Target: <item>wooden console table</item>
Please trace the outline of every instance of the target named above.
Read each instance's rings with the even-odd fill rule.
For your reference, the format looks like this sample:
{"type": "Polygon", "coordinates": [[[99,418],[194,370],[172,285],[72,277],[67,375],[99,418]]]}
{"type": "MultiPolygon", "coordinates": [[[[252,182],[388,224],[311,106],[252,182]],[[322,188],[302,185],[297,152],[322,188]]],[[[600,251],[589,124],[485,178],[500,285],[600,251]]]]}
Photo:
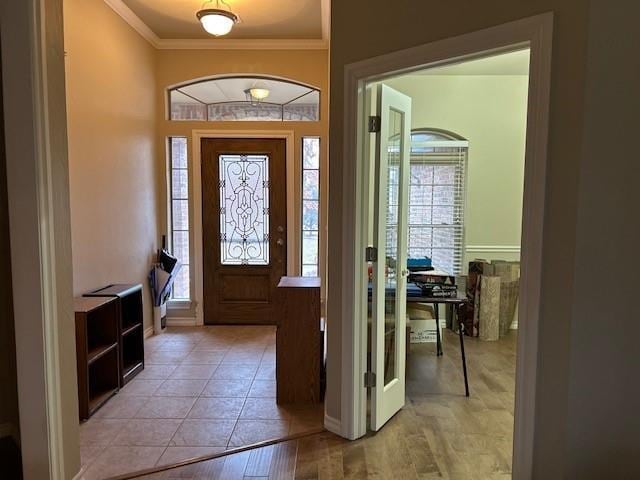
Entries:
{"type": "Polygon", "coordinates": [[[278,286],[279,313],[276,344],[276,367],[277,403],[315,403],[321,401],[321,381],[324,358],[324,340],[321,319],[320,278],[314,277],[282,277],[278,286]]]}

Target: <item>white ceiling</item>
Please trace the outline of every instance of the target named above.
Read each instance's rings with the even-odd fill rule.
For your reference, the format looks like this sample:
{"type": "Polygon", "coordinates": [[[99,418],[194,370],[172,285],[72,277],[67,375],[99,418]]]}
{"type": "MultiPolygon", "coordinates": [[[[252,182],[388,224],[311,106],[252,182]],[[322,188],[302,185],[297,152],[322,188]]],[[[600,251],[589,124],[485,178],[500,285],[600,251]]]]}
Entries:
{"type": "MultiPolygon", "coordinates": [[[[225,0],[231,10],[240,17],[240,21],[224,39],[247,39],[289,40],[293,39],[308,40],[323,40],[323,15],[322,0],[225,0]]],[[[119,0],[161,40],[172,39],[213,39],[202,28],[195,14],[200,8],[216,8],[216,2],[203,2],[203,0],[119,0]]],[[[223,4],[220,8],[227,8],[223,4]]],[[[107,1],[112,4],[113,0],[107,1]]]]}
{"type": "Polygon", "coordinates": [[[290,102],[297,103],[317,103],[319,96],[318,92],[309,87],[278,80],[247,78],[222,78],[179,87],[178,91],[183,93],[174,93],[174,100],[187,103],[203,103],[207,104],[224,102],[243,101],[247,100],[245,91],[255,86],[268,89],[270,93],[264,101],[270,103],[285,104],[290,102]]]}
{"type": "Polygon", "coordinates": [[[483,58],[475,60],[466,61],[456,64],[426,69],[418,72],[413,72],[412,75],[528,75],[529,69],[529,49],[517,51],[483,58]]]}

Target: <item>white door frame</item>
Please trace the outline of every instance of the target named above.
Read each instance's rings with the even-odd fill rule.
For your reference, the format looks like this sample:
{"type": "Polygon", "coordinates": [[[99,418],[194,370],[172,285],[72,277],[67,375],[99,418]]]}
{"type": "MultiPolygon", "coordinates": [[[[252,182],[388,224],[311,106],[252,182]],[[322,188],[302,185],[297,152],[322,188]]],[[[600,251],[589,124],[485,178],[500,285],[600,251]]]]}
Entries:
{"type": "Polygon", "coordinates": [[[20,435],[24,479],[67,479],[79,477],[80,459],[72,279],[72,269],[64,73],[62,0],[26,0],[18,2],[2,2],[0,20],[1,25],[7,178],[15,332],[20,435]]]}
{"type": "Polygon", "coordinates": [[[344,180],[343,191],[342,244],[344,262],[342,266],[342,337],[341,434],[351,440],[366,434],[366,390],[363,385],[367,351],[367,278],[364,252],[368,231],[366,207],[368,185],[365,155],[365,83],[432,66],[439,66],[528,47],[531,49],[525,163],[520,296],[520,316],[517,355],[513,478],[531,478],[532,469],[540,297],[543,241],[548,124],[553,13],[546,13],[475,32],[364,60],[345,66],[345,110],[342,172],[344,180]]]}
{"type": "Polygon", "coordinates": [[[203,298],[203,241],[202,237],[203,220],[202,215],[201,140],[207,138],[247,138],[270,139],[286,139],[286,187],[287,209],[287,275],[297,275],[299,271],[299,239],[297,234],[300,230],[300,219],[296,212],[296,183],[300,177],[299,169],[295,168],[294,142],[295,136],[293,130],[192,130],[192,162],[193,196],[192,210],[194,219],[193,238],[194,253],[193,257],[195,277],[195,299],[196,325],[204,325],[203,298]]]}

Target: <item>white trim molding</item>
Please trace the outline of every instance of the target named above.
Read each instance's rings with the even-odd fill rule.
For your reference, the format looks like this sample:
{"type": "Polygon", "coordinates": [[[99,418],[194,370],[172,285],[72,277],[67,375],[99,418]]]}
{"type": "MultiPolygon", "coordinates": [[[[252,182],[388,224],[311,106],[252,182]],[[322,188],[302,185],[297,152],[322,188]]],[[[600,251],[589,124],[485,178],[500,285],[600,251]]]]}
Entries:
{"type": "Polygon", "coordinates": [[[342,426],[340,420],[328,415],[325,412],[324,419],[324,426],[326,430],[337,435],[342,435],[342,426]]]}
{"type": "Polygon", "coordinates": [[[137,32],[152,45],[157,48],[157,45],[160,39],[125,3],[121,0],[104,0],[106,4],[137,32]]]}
{"type": "Polygon", "coordinates": [[[200,49],[223,50],[327,50],[329,43],[329,21],[330,15],[329,0],[323,0],[321,9],[322,19],[322,32],[323,38],[317,39],[232,39],[222,38],[200,39],[164,39],[159,37],[121,0],[104,0],[107,5],[156,49],[200,49]]]}
{"type": "Polygon", "coordinates": [[[172,317],[166,316],[166,327],[176,327],[195,326],[202,325],[196,317],[172,317]]]}
{"type": "Polygon", "coordinates": [[[290,40],[284,39],[265,39],[263,40],[255,39],[167,39],[161,39],[156,42],[151,44],[156,48],[162,50],[180,50],[184,49],[215,50],[326,50],[328,47],[327,41],[320,39],[294,39],[290,40]]]}
{"type": "Polygon", "coordinates": [[[143,332],[143,338],[146,339],[147,339],[154,335],[154,333],[153,326],[148,326],[150,327],[145,328],[143,332]]]}
{"type": "Polygon", "coordinates": [[[298,234],[301,221],[296,214],[295,204],[296,200],[295,192],[296,186],[300,181],[300,175],[295,162],[295,135],[293,130],[192,130],[191,182],[193,195],[190,203],[193,214],[193,228],[190,233],[193,237],[193,246],[192,265],[195,275],[195,311],[196,325],[204,325],[203,298],[203,244],[202,235],[203,227],[202,208],[201,141],[206,138],[235,138],[284,139],[286,143],[286,187],[287,209],[287,275],[296,275],[298,270],[299,248],[298,234]]]}
{"type": "Polygon", "coordinates": [[[11,249],[13,309],[15,324],[16,355],[21,451],[24,478],[69,479],[79,466],[77,397],[71,246],[63,47],[62,0],[2,2],[0,20],[2,55],[4,117],[12,120],[4,123],[10,242],[19,248],[11,249]]]}
{"type": "MultiPolygon", "coordinates": [[[[531,49],[525,161],[520,298],[519,312],[523,321],[518,334],[513,466],[513,477],[520,479],[532,478],[532,470],[538,348],[538,335],[544,225],[545,187],[547,156],[548,114],[550,90],[553,14],[547,13],[357,62],[344,67],[344,139],[341,171],[343,182],[341,247],[343,260],[341,271],[342,302],[340,306],[341,330],[336,337],[342,346],[341,358],[333,360],[341,363],[341,436],[352,439],[365,435],[367,430],[367,395],[362,380],[367,364],[366,266],[363,253],[367,244],[368,219],[365,206],[368,200],[365,153],[368,137],[364,135],[366,123],[366,84],[433,66],[439,66],[527,48],[531,49]]],[[[333,379],[329,376],[327,385],[332,385],[333,379]]]]}
{"type": "Polygon", "coordinates": [[[499,253],[520,254],[521,249],[520,245],[467,245],[464,250],[468,253],[499,253]]]}
{"type": "Polygon", "coordinates": [[[83,466],[78,473],[74,476],[72,480],[83,480],[85,472],[86,472],[87,466],[83,466]]]}

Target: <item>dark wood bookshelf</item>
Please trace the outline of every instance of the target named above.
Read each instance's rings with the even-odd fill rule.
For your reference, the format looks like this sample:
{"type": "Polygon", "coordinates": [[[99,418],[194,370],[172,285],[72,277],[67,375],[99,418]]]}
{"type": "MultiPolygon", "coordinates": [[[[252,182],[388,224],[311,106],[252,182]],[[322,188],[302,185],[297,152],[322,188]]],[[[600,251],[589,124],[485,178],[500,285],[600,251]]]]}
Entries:
{"type": "Polygon", "coordinates": [[[118,332],[120,375],[120,386],[122,387],[144,369],[144,341],[143,318],[142,285],[138,284],[113,284],[85,294],[85,298],[111,298],[116,300],[118,311],[118,332]]]}
{"type": "Polygon", "coordinates": [[[92,349],[88,351],[87,362],[90,366],[94,362],[98,360],[103,356],[110,352],[112,350],[117,348],[118,346],[117,342],[110,345],[99,346],[92,349]]]}
{"type": "Polygon", "coordinates": [[[76,334],[77,367],[78,385],[79,415],[81,420],[86,420],[112,396],[118,391],[120,383],[120,357],[119,350],[118,305],[115,298],[97,298],[76,298],[74,302],[76,334]]]}

